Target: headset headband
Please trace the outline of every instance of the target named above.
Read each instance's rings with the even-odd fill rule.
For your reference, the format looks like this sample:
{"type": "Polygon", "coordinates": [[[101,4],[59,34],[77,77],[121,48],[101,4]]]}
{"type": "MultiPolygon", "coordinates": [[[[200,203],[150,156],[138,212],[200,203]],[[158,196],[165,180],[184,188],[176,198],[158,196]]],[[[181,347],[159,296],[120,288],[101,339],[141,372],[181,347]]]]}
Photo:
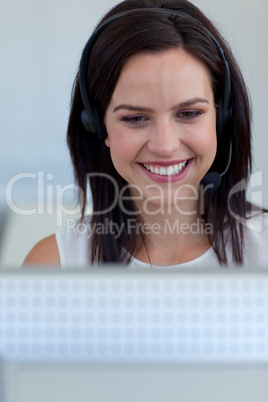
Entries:
{"type": "MultiPolygon", "coordinates": [[[[94,104],[89,95],[87,85],[87,71],[89,55],[95,42],[103,30],[114,21],[124,16],[135,12],[142,13],[148,13],[152,12],[162,14],[178,17],[184,17],[189,19],[194,22],[199,21],[189,15],[175,10],[173,10],[162,8],[139,8],[117,13],[106,20],[96,29],[88,40],[84,48],[80,62],[79,73],[79,83],[82,100],[85,108],[82,112],[81,119],[85,128],[90,132],[96,134],[99,139],[103,140],[106,136],[106,132],[104,125],[94,104]]],[[[223,64],[225,77],[224,78],[224,88],[222,100],[222,103],[217,113],[217,128],[218,134],[221,134],[230,118],[231,114],[230,103],[231,87],[231,83],[229,67],[222,48],[216,39],[206,27],[203,27],[204,29],[213,41],[217,48],[223,64]]]]}

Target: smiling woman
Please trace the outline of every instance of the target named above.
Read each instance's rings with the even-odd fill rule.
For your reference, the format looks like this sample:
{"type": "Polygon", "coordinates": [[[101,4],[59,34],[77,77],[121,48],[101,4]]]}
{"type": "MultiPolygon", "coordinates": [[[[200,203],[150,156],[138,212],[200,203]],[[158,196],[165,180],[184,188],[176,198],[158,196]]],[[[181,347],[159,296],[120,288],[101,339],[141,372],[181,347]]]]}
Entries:
{"type": "Polygon", "coordinates": [[[217,30],[199,9],[186,0],[126,0],[114,7],[102,20],[85,46],[74,88],[68,131],[68,142],[74,166],[77,182],[81,189],[82,219],[77,224],[58,229],[56,235],[42,241],[29,254],[24,263],[49,262],[63,266],[124,262],[133,267],[162,266],[190,266],[218,264],[237,264],[267,261],[268,224],[266,215],[261,211],[253,212],[253,208],[246,200],[246,186],[251,170],[251,136],[249,100],[242,75],[228,46],[217,30]],[[88,186],[92,192],[93,210],[91,216],[85,216],[88,186]]]}
{"type": "MultiPolygon", "coordinates": [[[[158,183],[163,193],[169,193],[168,206],[172,201],[177,202],[175,195],[179,185],[184,185],[181,197],[186,196],[190,188],[198,188],[200,181],[210,168],[215,157],[217,144],[216,135],[216,111],[211,81],[209,73],[203,64],[182,49],[175,48],[153,54],[139,54],[131,57],[123,68],[105,114],[105,124],[108,134],[104,143],[109,147],[113,164],[118,173],[129,183],[139,188],[146,199],[150,198],[151,184],[158,183]],[[167,187],[167,183],[175,183],[167,187]]],[[[198,210],[197,204],[194,209],[198,210]]],[[[195,221],[197,216],[192,217],[195,221]]]]}

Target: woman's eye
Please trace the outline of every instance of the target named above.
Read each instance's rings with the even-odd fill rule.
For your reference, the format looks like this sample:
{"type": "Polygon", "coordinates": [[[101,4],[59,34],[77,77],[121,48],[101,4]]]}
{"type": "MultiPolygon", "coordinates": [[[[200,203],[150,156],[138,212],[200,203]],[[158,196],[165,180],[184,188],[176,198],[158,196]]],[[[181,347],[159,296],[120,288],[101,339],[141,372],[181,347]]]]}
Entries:
{"type": "Polygon", "coordinates": [[[179,112],[177,115],[178,118],[186,120],[192,120],[200,116],[203,113],[200,111],[182,111],[184,112],[179,112]]]}
{"type": "Polygon", "coordinates": [[[136,115],[138,116],[123,117],[122,120],[125,123],[129,125],[134,125],[132,126],[140,125],[148,121],[148,118],[144,117],[146,116],[136,115]]]}

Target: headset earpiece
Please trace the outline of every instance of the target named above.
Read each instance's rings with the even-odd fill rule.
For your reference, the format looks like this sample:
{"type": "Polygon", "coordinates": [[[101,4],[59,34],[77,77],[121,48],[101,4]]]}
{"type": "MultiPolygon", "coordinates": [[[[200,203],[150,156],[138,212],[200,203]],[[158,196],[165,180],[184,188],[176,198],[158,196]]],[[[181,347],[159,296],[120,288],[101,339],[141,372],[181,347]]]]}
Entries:
{"type": "Polygon", "coordinates": [[[217,134],[218,136],[222,136],[224,132],[224,130],[227,125],[229,119],[228,114],[227,115],[223,109],[223,105],[221,104],[218,109],[217,111],[216,128],[217,134]]]}
{"type": "Polygon", "coordinates": [[[224,111],[222,106],[221,105],[217,111],[217,124],[216,128],[218,136],[220,136],[224,135],[224,132],[228,125],[231,120],[232,116],[232,108],[228,106],[228,110],[224,111]]]}
{"type": "Polygon", "coordinates": [[[84,127],[87,131],[95,135],[95,137],[101,140],[103,140],[106,138],[107,134],[105,126],[97,110],[94,107],[90,109],[91,115],[84,109],[81,113],[81,120],[84,127]]]}
{"type": "Polygon", "coordinates": [[[81,115],[81,120],[83,124],[83,125],[86,130],[95,134],[97,133],[97,131],[94,120],[91,118],[89,116],[85,109],[83,109],[81,115]]]}

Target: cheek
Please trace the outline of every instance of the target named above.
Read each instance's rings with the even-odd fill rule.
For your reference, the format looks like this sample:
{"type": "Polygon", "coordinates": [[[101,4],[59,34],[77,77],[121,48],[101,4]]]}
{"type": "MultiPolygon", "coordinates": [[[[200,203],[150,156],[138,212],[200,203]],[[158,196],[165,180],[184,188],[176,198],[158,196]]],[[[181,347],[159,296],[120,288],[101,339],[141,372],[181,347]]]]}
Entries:
{"type": "Polygon", "coordinates": [[[216,130],[212,130],[209,132],[206,130],[201,130],[194,136],[192,136],[191,141],[188,142],[188,146],[192,149],[197,156],[203,157],[207,157],[214,160],[215,154],[216,156],[217,144],[217,139],[216,130]]]}
{"type": "Polygon", "coordinates": [[[213,117],[213,121],[211,121],[209,125],[204,125],[204,127],[201,127],[198,133],[196,133],[195,138],[195,142],[196,152],[202,156],[204,156],[209,157],[209,158],[214,160],[215,154],[216,156],[217,144],[216,122],[216,118],[214,119],[213,117]]]}
{"type": "Polygon", "coordinates": [[[117,131],[117,133],[113,133],[107,138],[106,145],[110,147],[110,152],[113,163],[116,169],[123,165],[127,168],[126,165],[131,163],[135,159],[136,153],[136,148],[132,141],[128,140],[125,135],[121,135],[121,133],[117,131]]]}
{"type": "Polygon", "coordinates": [[[106,146],[110,148],[112,159],[114,158],[119,159],[123,161],[130,161],[136,157],[138,153],[142,146],[142,142],[140,137],[132,132],[128,132],[125,128],[119,127],[110,127],[107,123],[107,130],[108,136],[105,140],[106,146]]]}
{"type": "Polygon", "coordinates": [[[200,153],[201,151],[203,155],[210,154],[212,155],[216,154],[217,144],[217,138],[216,131],[214,131],[209,134],[211,135],[207,135],[204,140],[199,142],[200,153]]]}

